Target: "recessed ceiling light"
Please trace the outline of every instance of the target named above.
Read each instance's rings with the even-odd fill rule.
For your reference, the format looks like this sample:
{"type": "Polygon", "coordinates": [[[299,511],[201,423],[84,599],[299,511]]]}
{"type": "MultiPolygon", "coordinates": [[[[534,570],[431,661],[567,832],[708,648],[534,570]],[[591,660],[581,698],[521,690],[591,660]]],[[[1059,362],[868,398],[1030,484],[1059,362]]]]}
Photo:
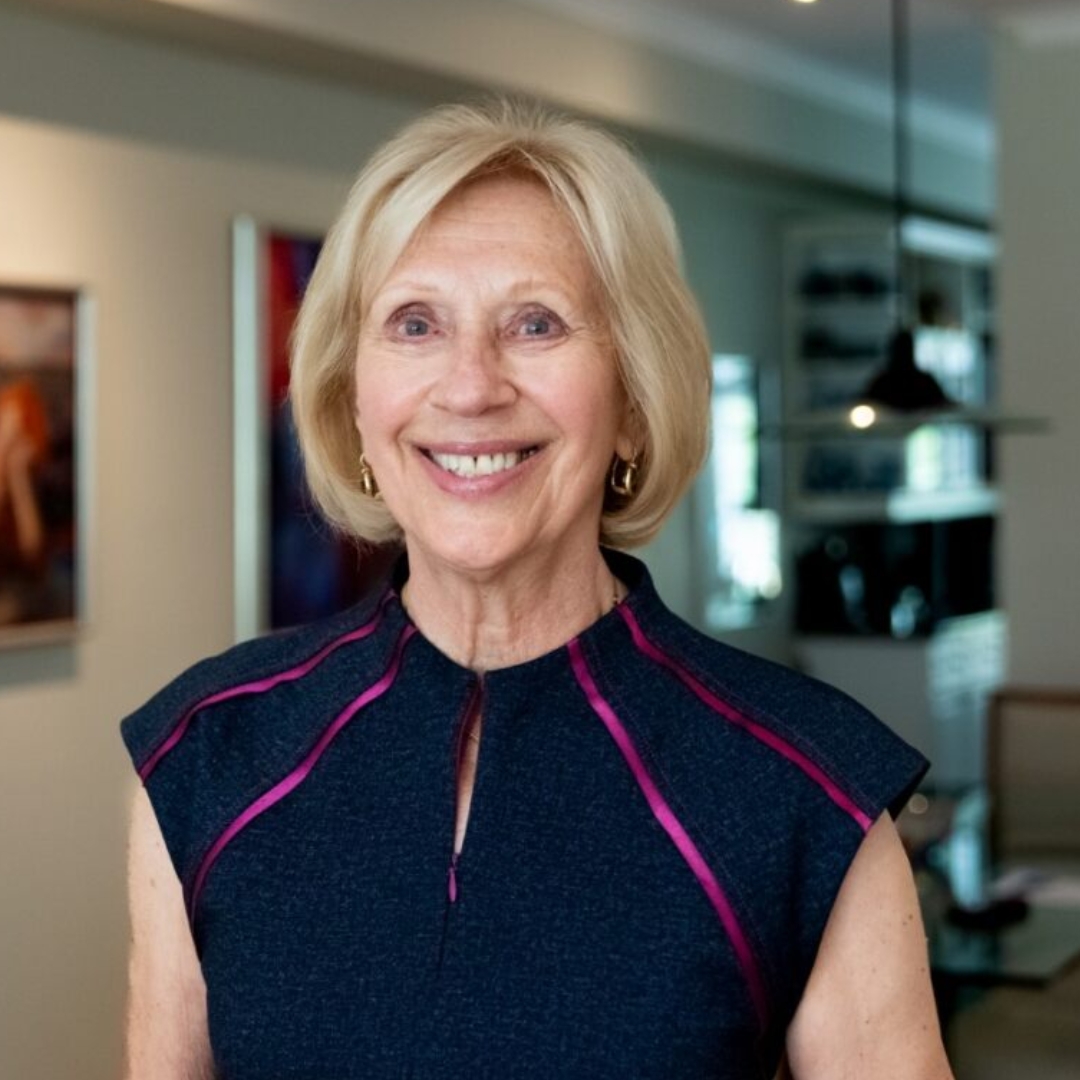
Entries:
{"type": "Polygon", "coordinates": [[[793,0],[797,3],[808,4],[816,2],[816,0],[793,0]]]}

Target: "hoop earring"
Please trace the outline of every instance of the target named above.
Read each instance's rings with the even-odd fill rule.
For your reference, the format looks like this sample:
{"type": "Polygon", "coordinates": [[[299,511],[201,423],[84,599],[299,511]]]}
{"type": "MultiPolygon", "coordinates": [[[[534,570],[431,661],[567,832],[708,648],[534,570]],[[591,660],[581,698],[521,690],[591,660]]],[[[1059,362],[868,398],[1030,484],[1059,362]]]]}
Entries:
{"type": "Polygon", "coordinates": [[[639,471],[638,456],[636,452],[632,459],[628,461],[616,455],[613,462],[609,478],[610,489],[616,494],[625,497],[632,497],[637,489],[637,475],[639,471]]]}
{"type": "Polygon", "coordinates": [[[373,472],[362,451],[359,458],[360,474],[360,489],[363,496],[376,500],[381,500],[382,496],[373,472]]]}

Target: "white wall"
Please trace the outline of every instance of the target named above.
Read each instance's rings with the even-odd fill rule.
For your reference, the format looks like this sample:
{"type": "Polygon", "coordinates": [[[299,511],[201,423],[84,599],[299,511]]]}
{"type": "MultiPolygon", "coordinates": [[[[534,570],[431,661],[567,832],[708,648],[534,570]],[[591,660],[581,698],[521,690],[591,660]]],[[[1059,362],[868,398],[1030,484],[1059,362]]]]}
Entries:
{"type": "Polygon", "coordinates": [[[305,127],[327,123],[335,155],[356,162],[410,110],[403,104],[271,76],[17,17],[0,8],[0,280],[85,286],[96,303],[95,511],[89,572],[93,587],[92,623],[75,644],[0,653],[0,1076],[28,1080],[104,1080],[118,1076],[127,928],[123,884],[124,806],[133,778],[116,731],[117,720],[184,664],[229,644],[232,624],[229,221],[239,211],[303,227],[324,228],[343,196],[348,175],[303,162],[314,140],[305,127]],[[146,117],[139,133],[104,134],[94,128],[122,127],[148,97],[166,119],[146,117]],[[47,122],[5,116],[8,99],[28,111],[27,80],[35,84],[47,122]]]}
{"type": "Polygon", "coordinates": [[[1010,679],[1017,683],[1080,686],[1080,576],[1077,572],[1080,530],[1080,214],[1076,209],[1080,183],[1080,132],[1075,107],[1080,98],[1080,18],[1072,17],[1070,33],[1064,24],[1052,34],[1002,34],[997,55],[1001,157],[1000,169],[1002,256],[1001,272],[1002,396],[1004,405],[1017,412],[1049,417],[1053,426],[1050,436],[1005,438],[1001,454],[1005,505],[1000,578],[1010,621],[1010,679]]]}
{"type": "MultiPolygon", "coordinates": [[[[781,60],[761,65],[761,79],[752,79],[716,58],[677,12],[666,12],[662,0],[625,5],[557,3],[517,0],[366,0],[362,6],[332,0],[95,0],[36,0],[36,6],[93,13],[97,18],[174,36],[319,72],[332,71],[349,78],[378,77],[413,84],[419,74],[442,87],[481,85],[535,95],[637,130],[655,132],[750,159],[885,193],[892,185],[891,117],[869,109],[860,94],[800,95],[772,71],[781,60]],[[653,38],[639,32],[652,24],[653,38]]],[[[955,128],[915,124],[911,190],[932,206],[968,215],[989,214],[994,202],[990,147],[957,137],[955,128]]]]}

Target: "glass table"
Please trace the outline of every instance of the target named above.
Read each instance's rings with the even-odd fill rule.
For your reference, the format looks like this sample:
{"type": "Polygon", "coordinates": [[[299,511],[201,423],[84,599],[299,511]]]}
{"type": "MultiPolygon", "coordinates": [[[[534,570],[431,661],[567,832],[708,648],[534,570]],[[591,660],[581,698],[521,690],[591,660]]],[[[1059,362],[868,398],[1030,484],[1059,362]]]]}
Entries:
{"type": "Polygon", "coordinates": [[[971,787],[964,790],[917,794],[898,824],[913,862],[928,940],[931,973],[942,1026],[946,1033],[957,1013],[986,995],[992,987],[1028,987],[1034,992],[1045,992],[1080,962],[1080,864],[1054,868],[1051,874],[1015,872],[1005,874],[991,863],[987,842],[987,801],[985,788],[971,787]],[[1013,911],[1023,916],[1007,923],[994,920],[985,905],[1011,897],[1025,900],[1028,908],[1013,911]]]}
{"type": "Polygon", "coordinates": [[[938,978],[955,982],[982,985],[998,985],[1006,983],[1046,986],[1080,960],[1080,907],[1048,907],[1031,905],[1023,919],[999,929],[969,929],[954,925],[944,916],[927,927],[932,972],[938,978]]]}

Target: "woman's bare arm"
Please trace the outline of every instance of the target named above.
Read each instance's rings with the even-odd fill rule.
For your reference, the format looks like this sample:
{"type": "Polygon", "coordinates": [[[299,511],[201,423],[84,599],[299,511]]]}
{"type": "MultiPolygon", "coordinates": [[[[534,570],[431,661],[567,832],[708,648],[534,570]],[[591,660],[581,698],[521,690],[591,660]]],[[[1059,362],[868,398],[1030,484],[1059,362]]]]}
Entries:
{"type": "Polygon", "coordinates": [[[931,985],[925,934],[910,865],[895,828],[887,812],[870,828],[846,876],[829,919],[808,984],[787,1035],[787,1060],[794,1080],[865,1080],[870,1077],[887,1077],[891,1080],[951,1080],[952,1074],[944,1051],[931,985]]]}
{"type": "Polygon", "coordinates": [[[129,887],[131,930],[127,1040],[127,1080],[210,1080],[213,1076],[213,1064],[208,1035],[205,986],[188,925],[181,889],[146,791],[140,786],[132,805],[129,851],[129,887]]]}

